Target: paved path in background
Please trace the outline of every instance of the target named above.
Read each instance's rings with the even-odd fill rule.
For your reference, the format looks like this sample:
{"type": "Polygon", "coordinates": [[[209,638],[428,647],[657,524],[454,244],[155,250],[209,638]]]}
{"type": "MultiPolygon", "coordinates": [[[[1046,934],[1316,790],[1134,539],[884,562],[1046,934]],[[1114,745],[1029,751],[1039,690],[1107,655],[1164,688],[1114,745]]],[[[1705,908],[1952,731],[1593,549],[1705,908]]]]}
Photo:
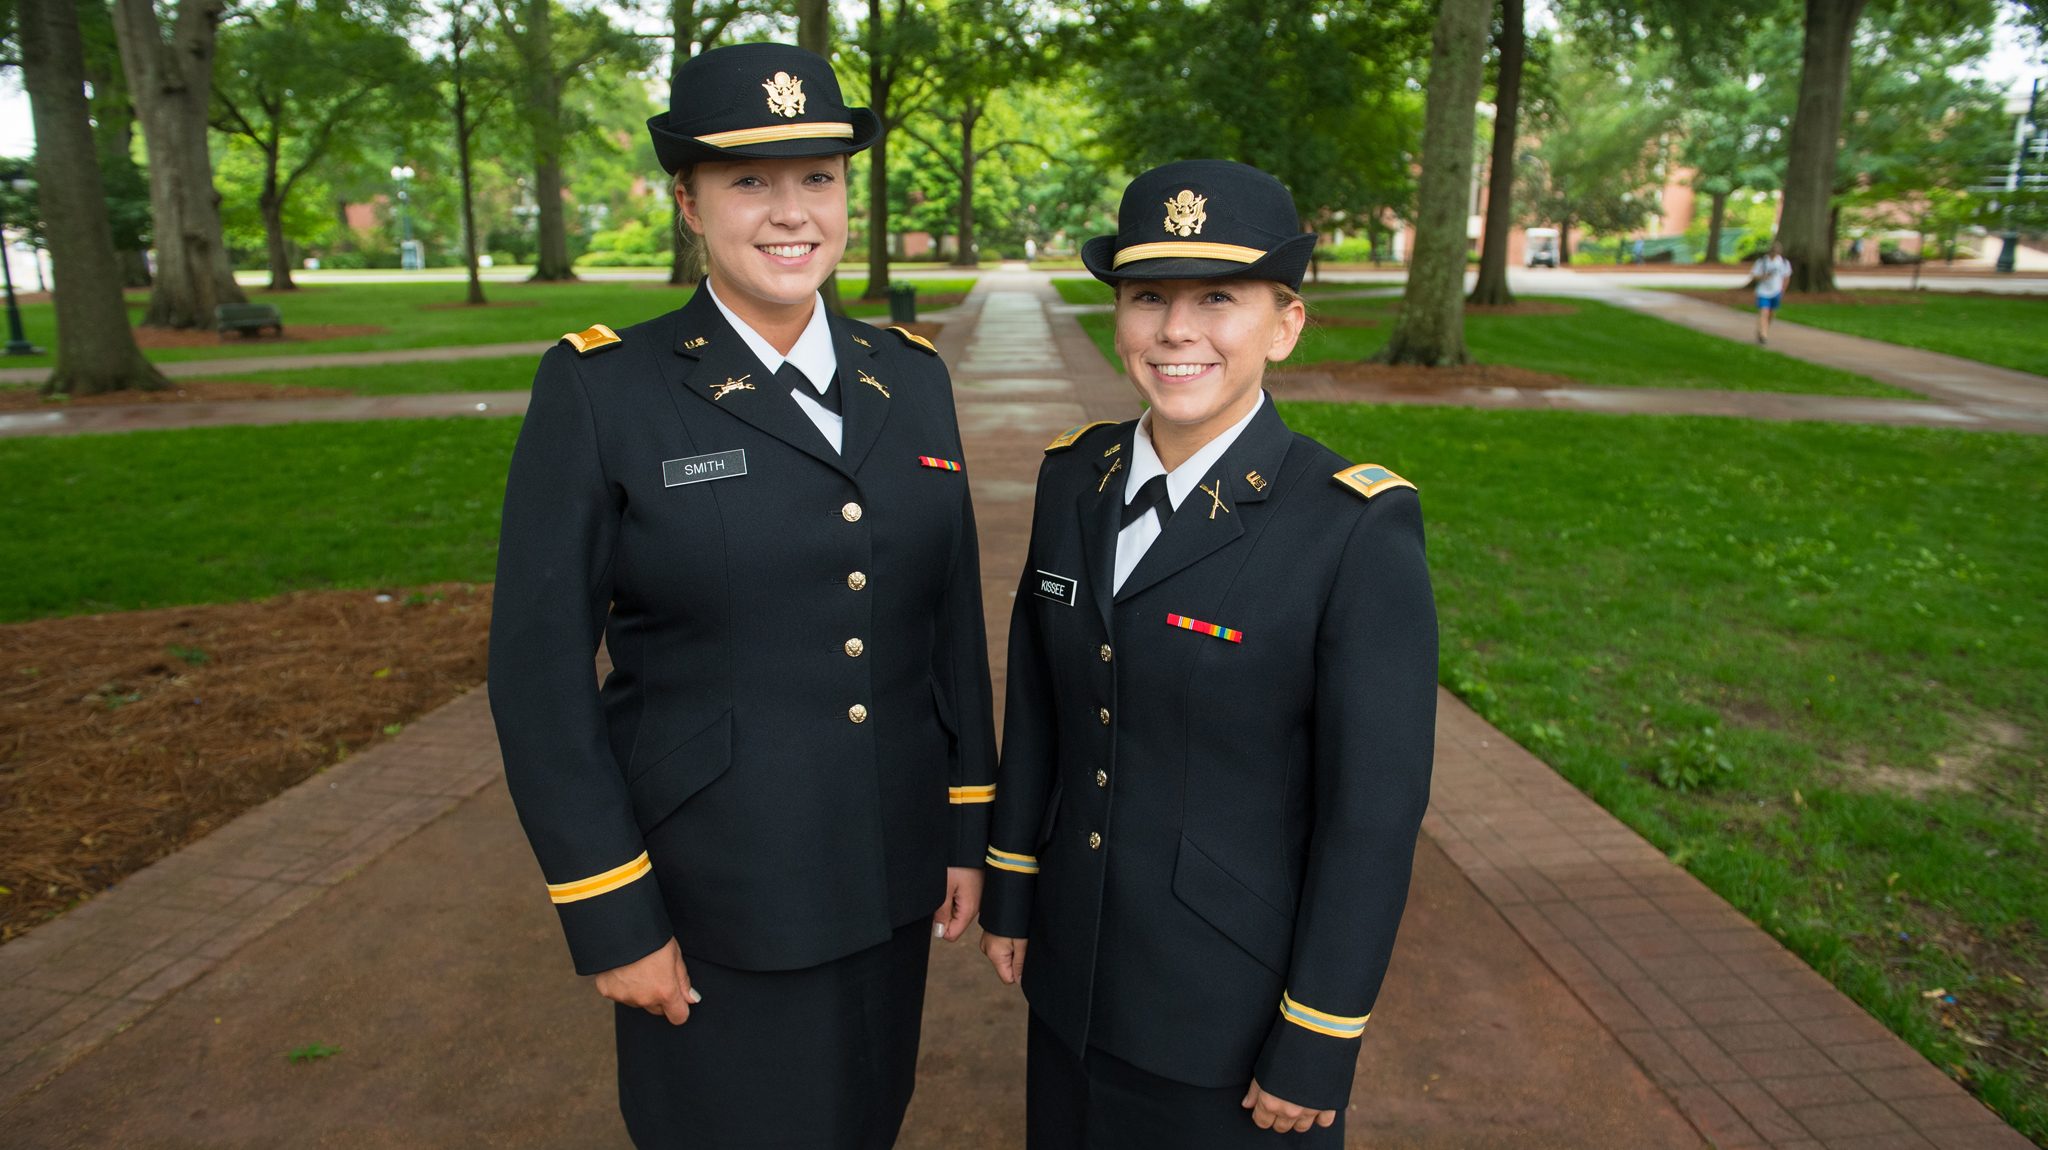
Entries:
{"type": "MultiPolygon", "coordinates": [[[[266,804],[0,952],[0,1104],[12,1146],[624,1147],[611,1095],[609,1011],[574,977],[501,783],[481,689],[266,804]],[[332,1058],[292,1064],[285,1052],[316,1041],[340,1048],[332,1058]]],[[[1545,1147],[2023,1150],[2029,1144],[1751,923],[1447,693],[1441,696],[1437,772],[1402,937],[1360,1064],[1351,1121],[1353,1146],[1442,1150],[1545,1147]]],[[[1039,279],[989,275],[940,341],[955,374],[983,540],[998,694],[1013,577],[1024,557],[1032,483],[1044,438],[1082,419],[1128,417],[1135,405],[1074,323],[1049,312],[1050,290],[1039,279]]],[[[936,950],[917,1095],[900,1145],[917,1150],[1021,1146],[1023,1006],[964,942],[936,950]]]]}

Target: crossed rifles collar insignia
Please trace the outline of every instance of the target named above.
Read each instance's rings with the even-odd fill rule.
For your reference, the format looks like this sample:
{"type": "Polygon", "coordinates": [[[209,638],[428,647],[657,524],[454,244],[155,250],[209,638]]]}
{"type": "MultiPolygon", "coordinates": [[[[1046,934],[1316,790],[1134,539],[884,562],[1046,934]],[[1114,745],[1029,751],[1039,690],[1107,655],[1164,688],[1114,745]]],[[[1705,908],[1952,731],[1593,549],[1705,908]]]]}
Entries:
{"type": "Polygon", "coordinates": [[[712,397],[714,401],[721,400],[728,394],[740,390],[755,390],[755,385],[749,382],[751,373],[736,378],[728,377],[724,383],[710,385],[712,390],[712,397]]]}

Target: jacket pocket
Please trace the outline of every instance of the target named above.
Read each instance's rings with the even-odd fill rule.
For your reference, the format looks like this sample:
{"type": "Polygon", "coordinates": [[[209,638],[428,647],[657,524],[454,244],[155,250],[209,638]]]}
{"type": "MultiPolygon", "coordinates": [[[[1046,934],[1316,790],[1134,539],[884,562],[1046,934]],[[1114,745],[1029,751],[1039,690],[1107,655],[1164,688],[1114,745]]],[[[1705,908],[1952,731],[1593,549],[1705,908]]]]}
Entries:
{"type": "Polygon", "coordinates": [[[949,743],[958,739],[958,727],[945,694],[935,677],[928,677],[935,714],[938,722],[946,733],[949,743]]]}
{"type": "Polygon", "coordinates": [[[1216,930],[1275,973],[1285,976],[1292,945],[1292,920],[1237,880],[1183,835],[1174,868],[1172,890],[1179,900],[1216,930]]]}
{"type": "Polygon", "coordinates": [[[661,756],[637,768],[627,784],[636,819],[643,832],[651,829],[730,768],[732,753],[732,716],[729,708],[661,756]]]}
{"type": "Polygon", "coordinates": [[[1038,850],[1044,847],[1051,839],[1057,822],[1063,795],[1063,782],[1056,781],[1045,807],[1034,842],[1033,850],[1038,850]]]}

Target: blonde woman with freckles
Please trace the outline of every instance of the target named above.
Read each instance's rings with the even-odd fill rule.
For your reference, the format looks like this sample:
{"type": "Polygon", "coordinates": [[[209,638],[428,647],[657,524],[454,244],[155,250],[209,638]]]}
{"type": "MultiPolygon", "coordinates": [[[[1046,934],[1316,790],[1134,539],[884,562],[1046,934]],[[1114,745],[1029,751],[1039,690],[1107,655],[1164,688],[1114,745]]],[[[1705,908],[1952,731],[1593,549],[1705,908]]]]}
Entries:
{"type": "Polygon", "coordinates": [[[648,124],[687,228],[702,245],[710,274],[683,308],[619,332],[600,324],[568,336],[543,358],[508,477],[491,644],[490,692],[511,791],[578,971],[615,1007],[620,1106],[639,1147],[879,1150],[892,1145],[911,1095],[929,950],[935,936],[957,940],[977,914],[995,744],[975,533],[948,372],[927,341],[827,314],[819,295],[847,242],[847,159],[876,138],[875,116],[845,105],[828,62],[794,47],[754,43],[706,51],[677,71],[669,109],[648,124]],[[611,669],[598,686],[591,659],[602,639],[611,669]]]}
{"type": "Polygon", "coordinates": [[[1340,1147],[1356,1057],[1395,941],[1431,773],[1437,636],[1416,487],[1379,464],[1351,462],[1288,428],[1261,385],[1266,367],[1290,355],[1306,322],[1298,287],[1313,244],[1280,182],[1243,164],[1200,159],[1143,173],[1124,193],[1117,232],[1084,246],[1087,269],[1116,289],[1116,352],[1147,413],[1132,422],[1079,426],[1051,442],[1039,476],[1031,540],[1011,623],[1005,731],[982,911],[982,949],[1004,983],[1021,982],[1031,1013],[1027,1062],[1027,1144],[1035,1150],[1215,1150],[1340,1147]]]}

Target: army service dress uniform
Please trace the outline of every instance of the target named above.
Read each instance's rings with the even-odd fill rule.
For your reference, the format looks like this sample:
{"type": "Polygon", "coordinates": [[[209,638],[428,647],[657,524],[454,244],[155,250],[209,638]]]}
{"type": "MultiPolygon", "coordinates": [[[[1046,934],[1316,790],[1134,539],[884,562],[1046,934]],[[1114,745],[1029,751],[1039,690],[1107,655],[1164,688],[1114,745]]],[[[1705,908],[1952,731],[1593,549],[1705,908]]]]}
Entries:
{"type": "MultiPolygon", "coordinates": [[[[948,372],[927,342],[839,317],[826,318],[839,443],[791,390],[808,384],[795,360],[772,374],[721,310],[707,281],[684,308],[615,333],[595,326],[544,355],[508,476],[490,653],[490,691],[510,788],[580,974],[595,974],[639,960],[676,938],[701,1001],[683,1025],[623,1004],[616,1011],[621,1110],[642,1147],[880,1148],[890,1145],[911,1093],[933,913],[946,898],[946,867],[981,864],[995,761],[976,534],[948,372]],[[598,687],[592,661],[600,638],[612,667],[598,687]]],[[[830,69],[808,76],[815,110],[830,69]]]]}
{"type": "Polygon", "coordinates": [[[1031,539],[1011,618],[1005,728],[981,922],[989,933],[1029,940],[1022,983],[1032,1011],[1029,1106],[1033,1150],[1205,1150],[1210,1147],[1339,1147],[1357,1052],[1394,944],[1427,795],[1433,749],[1437,636],[1417,490],[1382,467],[1353,464],[1287,427],[1268,394],[1191,485],[1118,586],[1118,542],[1134,472],[1137,421],[1079,427],[1050,444],[1039,475],[1031,539]],[[1254,1078],[1266,1092],[1305,1107],[1338,1111],[1337,1126],[1281,1136],[1257,1127],[1239,1103],[1254,1078]]]}

